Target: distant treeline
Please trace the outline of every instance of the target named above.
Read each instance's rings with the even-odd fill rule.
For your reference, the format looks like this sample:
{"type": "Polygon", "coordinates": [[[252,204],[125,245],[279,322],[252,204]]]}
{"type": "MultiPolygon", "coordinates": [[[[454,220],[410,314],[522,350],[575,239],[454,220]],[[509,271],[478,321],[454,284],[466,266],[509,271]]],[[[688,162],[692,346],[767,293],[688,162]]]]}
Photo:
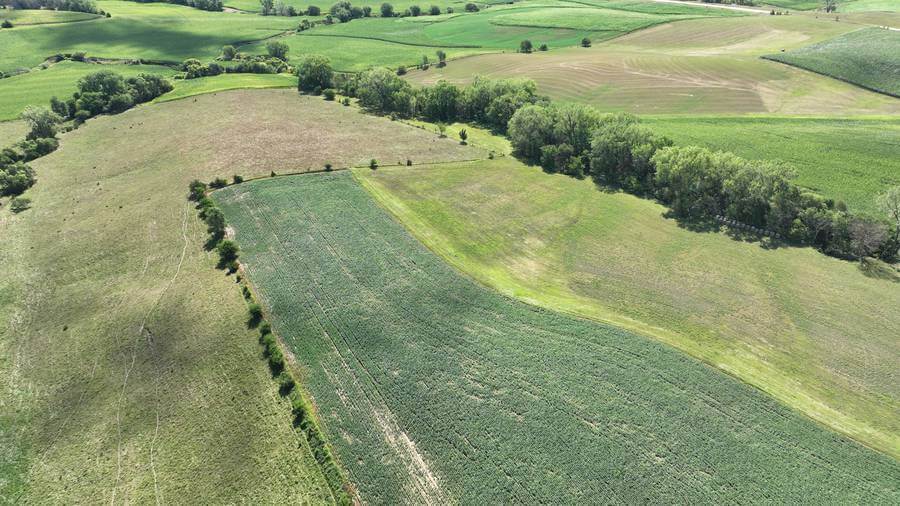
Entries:
{"type": "Polygon", "coordinates": [[[868,216],[851,213],[844,204],[794,184],[792,169],[782,162],[746,160],[728,152],[715,152],[696,146],[675,147],[672,141],[641,125],[637,117],[625,114],[601,114],[590,106],[551,103],[549,99],[538,95],[533,81],[475,79],[474,83],[462,89],[443,80],[432,87],[417,89],[387,69],[376,69],[357,75],[334,75],[321,69],[328,61],[320,56],[313,68],[303,64],[298,67],[301,92],[334,87],[340,94],[358,98],[361,106],[373,113],[445,123],[459,121],[483,125],[508,136],[517,156],[548,171],[562,173],[579,178],[592,177],[598,184],[657,199],[669,207],[674,216],[699,226],[726,223],[735,228],[811,246],[838,258],[857,259],[873,256],[891,262],[897,260],[900,237],[899,189],[893,189],[879,198],[882,215],[868,216]]]}
{"type": "Polygon", "coordinates": [[[0,6],[4,5],[16,9],[45,9],[63,11],[83,12],[87,13],[100,14],[101,12],[93,0],[0,0],[0,6]]]}
{"type": "MultiPolygon", "coordinates": [[[[165,4],[168,3],[186,6],[208,11],[223,11],[223,5],[221,0],[163,0],[165,4]]],[[[158,0],[130,0],[142,3],[150,3],[160,1],[158,0]]]]}

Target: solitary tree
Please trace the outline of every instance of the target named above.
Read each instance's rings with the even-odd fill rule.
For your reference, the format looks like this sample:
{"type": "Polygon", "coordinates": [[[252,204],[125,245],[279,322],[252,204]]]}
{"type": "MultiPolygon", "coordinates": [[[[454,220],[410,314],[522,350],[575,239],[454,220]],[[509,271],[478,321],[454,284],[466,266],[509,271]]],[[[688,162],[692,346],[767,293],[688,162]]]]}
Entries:
{"type": "Polygon", "coordinates": [[[307,9],[306,14],[309,16],[317,16],[321,15],[321,8],[317,6],[313,5],[309,5],[307,9]]]}
{"type": "Polygon", "coordinates": [[[260,0],[260,4],[262,9],[262,15],[269,15],[273,12],[274,8],[274,0],[260,0]]]}
{"type": "Polygon", "coordinates": [[[411,16],[416,17],[420,15],[421,13],[421,8],[417,5],[413,5],[409,7],[409,11],[411,15],[411,16]]]}
{"type": "Polygon", "coordinates": [[[581,43],[582,47],[588,48],[586,47],[591,47],[591,40],[588,38],[586,37],[582,39],[581,43]]]}
{"type": "Polygon", "coordinates": [[[383,3],[380,8],[381,16],[386,18],[390,17],[394,17],[394,9],[391,3],[383,3]]]}
{"type": "Polygon", "coordinates": [[[437,50],[436,53],[438,60],[438,64],[436,65],[440,68],[446,66],[446,53],[442,50],[437,50]]]}
{"type": "Polygon", "coordinates": [[[429,9],[429,14],[432,15],[440,15],[441,11],[439,7],[438,6],[432,5],[429,9]]]}
{"type": "Polygon", "coordinates": [[[35,106],[27,106],[20,116],[29,127],[30,131],[26,138],[30,139],[49,138],[56,136],[56,126],[63,120],[60,116],[47,108],[35,106]]]}
{"type": "Polygon", "coordinates": [[[333,78],[333,71],[328,58],[321,55],[308,55],[298,64],[298,90],[308,92],[317,89],[325,89],[331,87],[333,78]]]}
{"type": "Polygon", "coordinates": [[[237,56],[237,52],[234,46],[230,45],[225,45],[227,46],[223,46],[222,55],[222,59],[226,61],[231,61],[237,56]]]}
{"type": "Polygon", "coordinates": [[[287,54],[289,50],[289,46],[285,42],[281,41],[269,41],[266,45],[267,51],[270,57],[276,58],[283,61],[287,61],[287,54]]]}
{"type": "Polygon", "coordinates": [[[531,53],[533,49],[533,45],[531,41],[526,39],[526,40],[521,41],[520,46],[520,52],[527,53],[531,53]]]}

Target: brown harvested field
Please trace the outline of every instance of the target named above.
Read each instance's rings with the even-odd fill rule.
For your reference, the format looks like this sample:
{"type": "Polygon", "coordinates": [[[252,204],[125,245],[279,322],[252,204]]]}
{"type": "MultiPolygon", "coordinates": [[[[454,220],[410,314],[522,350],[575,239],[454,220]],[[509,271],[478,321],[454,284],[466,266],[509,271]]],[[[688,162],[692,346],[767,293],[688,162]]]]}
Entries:
{"type": "Polygon", "coordinates": [[[446,68],[411,72],[409,79],[419,84],[433,84],[442,78],[460,84],[468,82],[476,75],[529,78],[536,81],[540,91],[560,100],[589,103],[603,110],[653,114],[726,114],[771,113],[807,115],[832,114],[900,114],[900,102],[829,78],[761,59],[760,55],[821,40],[858,28],[857,24],[841,23],[797,15],[784,17],[752,17],[703,19],[667,24],[641,31],[589,48],[571,48],[532,54],[489,54],[453,61],[446,68]]]}
{"type": "Polygon", "coordinates": [[[190,179],[318,169],[325,159],[339,167],[374,158],[394,159],[409,156],[418,161],[468,158],[481,151],[397,122],[361,115],[353,109],[283,90],[244,90],[140,107],[122,114],[91,119],[76,131],[61,135],[61,149],[32,163],[39,181],[28,193],[34,208],[19,214],[0,213],[0,400],[0,427],[16,427],[15,432],[0,431],[4,491],[20,503],[165,503],[201,497],[212,503],[323,503],[332,497],[302,438],[291,426],[290,410],[262,362],[256,332],[246,328],[246,306],[232,278],[214,269],[215,254],[202,249],[207,229],[185,197],[190,179]]]}

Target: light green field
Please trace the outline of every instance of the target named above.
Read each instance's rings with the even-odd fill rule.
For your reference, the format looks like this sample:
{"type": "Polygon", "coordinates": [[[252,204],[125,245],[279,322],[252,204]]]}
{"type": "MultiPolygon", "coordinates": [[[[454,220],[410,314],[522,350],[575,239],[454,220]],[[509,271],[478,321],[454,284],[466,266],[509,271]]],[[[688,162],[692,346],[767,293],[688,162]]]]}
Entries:
{"type": "Polygon", "coordinates": [[[171,76],[176,72],[169,67],[153,65],[130,65],[106,64],[102,65],[69,61],[62,61],[44,70],[35,70],[0,80],[0,121],[17,118],[26,105],[37,105],[49,107],[50,97],[55,96],[61,99],[68,99],[77,89],[77,80],[90,73],[106,70],[113,71],[127,77],[143,73],[171,76]]]}
{"type": "Polygon", "coordinates": [[[900,144],[900,119],[878,120],[851,119],[755,117],[746,118],[722,117],[688,117],[684,118],[652,118],[645,121],[649,126],[673,139],[677,144],[706,146],[712,149],[730,151],[749,159],[774,159],[787,161],[798,171],[796,182],[828,197],[845,201],[853,211],[876,212],[875,196],[889,186],[900,185],[900,159],[897,155],[900,144]]]}
{"type": "Polygon", "coordinates": [[[0,146],[6,147],[20,140],[24,139],[27,133],[28,129],[23,121],[2,121],[0,124],[0,146]]]}
{"type": "Polygon", "coordinates": [[[112,18],[105,18],[85,23],[72,23],[15,28],[10,30],[0,30],[0,71],[34,67],[53,54],[84,51],[91,57],[143,59],[180,62],[189,57],[210,59],[220,55],[222,45],[265,38],[296,27],[297,19],[272,16],[267,17],[218,12],[208,12],[179,5],[159,3],[142,3],[112,0],[98,2],[99,7],[112,13],[112,18]]]}
{"type": "MultiPolygon", "coordinates": [[[[758,391],[657,342],[618,329],[550,312],[501,296],[453,270],[406,232],[347,172],[257,180],[214,192],[241,246],[243,267],[272,315],[272,324],[300,363],[326,429],[364,502],[375,504],[479,504],[528,503],[581,504],[589,496],[592,502],[632,503],[689,502],[701,497],[711,503],[748,502],[801,502],[807,496],[827,502],[890,502],[897,498],[900,463],[855,444],[790,411],[758,391]]],[[[423,171],[403,168],[356,171],[366,181],[454,177],[461,169],[438,164],[423,171]]],[[[492,185],[492,168],[482,167],[471,183],[492,185]]],[[[491,222],[507,221],[505,216],[483,216],[491,222]]]]}
{"type": "Polygon", "coordinates": [[[15,26],[64,23],[89,20],[99,18],[99,15],[88,13],[63,11],[45,10],[33,10],[35,9],[22,10],[2,9],[0,12],[0,21],[5,20],[11,21],[15,26]]]}
{"type": "Polygon", "coordinates": [[[545,53],[525,54],[491,54],[465,58],[442,69],[432,68],[425,72],[409,72],[408,79],[415,83],[429,85],[443,79],[459,84],[469,83],[477,74],[495,78],[515,77],[534,79],[540,92],[558,100],[586,103],[605,111],[625,111],[640,114],[719,114],[772,113],[800,115],[900,114],[900,101],[846,83],[758,58],[781,48],[799,47],[857,29],[858,25],[802,16],[746,16],[737,18],[696,19],[656,26],[586,48],[566,48],[545,53]]]}
{"type": "Polygon", "coordinates": [[[763,248],[758,244],[734,240],[722,233],[694,233],[663,217],[667,210],[649,199],[600,191],[589,181],[548,174],[507,157],[493,161],[399,171],[358,172],[358,176],[377,199],[433,251],[476,280],[507,295],[545,307],[606,322],[666,342],[753,385],[821,422],[895,456],[900,456],[900,422],[894,414],[900,409],[900,388],[891,378],[900,354],[896,331],[900,324],[900,291],[893,282],[865,277],[854,263],[828,257],[810,248],[763,248]]]}
{"type": "MultiPolygon", "coordinates": [[[[900,4],[894,0],[846,0],[838,2],[838,10],[837,15],[847,12],[879,11],[892,12],[896,12],[900,11],[900,4]]],[[[766,0],[762,3],[779,7],[791,9],[802,10],[823,9],[824,2],[817,0],[766,0]]]]}
{"type": "Polygon", "coordinates": [[[767,58],[802,68],[900,98],[900,31],[877,28],[868,28],[845,34],[839,37],[787,52],[771,54],[767,58]]]}
{"type": "Polygon", "coordinates": [[[410,157],[419,162],[483,157],[484,153],[388,119],[361,116],[356,110],[286,90],[253,90],[201,95],[191,99],[139,107],[123,114],[92,119],[73,132],[62,135],[59,151],[33,162],[39,182],[24,195],[33,200],[33,208],[18,215],[0,207],[0,378],[4,409],[0,410],[1,497],[23,504],[72,503],[167,503],[188,497],[203,504],[234,503],[272,504],[327,503],[332,497],[300,433],[292,429],[289,402],[280,398],[257,344],[258,332],[246,329],[246,306],[233,279],[214,269],[216,255],[201,248],[208,234],[186,197],[187,183],[194,178],[245,176],[321,168],[325,159],[340,167],[367,162],[373,155],[386,160],[410,157]]]}
{"type": "Polygon", "coordinates": [[[173,81],[175,86],[174,90],[157,98],[154,102],[165,102],[184,98],[200,94],[220,92],[235,89],[286,88],[295,88],[297,84],[297,77],[289,74],[221,74],[217,76],[173,81]]]}

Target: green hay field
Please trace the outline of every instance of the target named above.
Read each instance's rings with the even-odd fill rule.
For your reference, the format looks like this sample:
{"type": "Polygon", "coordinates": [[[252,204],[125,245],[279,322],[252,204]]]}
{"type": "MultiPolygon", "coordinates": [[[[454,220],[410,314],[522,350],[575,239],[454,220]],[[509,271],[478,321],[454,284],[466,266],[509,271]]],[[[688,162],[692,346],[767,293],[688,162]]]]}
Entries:
{"type": "Polygon", "coordinates": [[[80,78],[90,73],[106,70],[113,71],[127,77],[143,73],[171,76],[176,72],[169,67],[153,65],[128,65],[106,64],[102,65],[69,61],[63,61],[42,70],[35,70],[0,80],[0,121],[18,118],[23,109],[28,105],[36,105],[48,107],[52,96],[67,100],[77,89],[77,83],[80,78]]]}
{"type": "Polygon", "coordinates": [[[297,88],[297,77],[289,74],[222,74],[217,76],[174,81],[174,89],[170,92],[157,98],[154,102],[165,102],[202,94],[213,93],[235,89],[286,88],[297,88]]]}
{"type": "MultiPolygon", "coordinates": [[[[296,355],[325,427],[363,501],[375,504],[426,503],[455,504],[612,502],[752,501],[797,502],[812,496],[826,502],[873,502],[897,500],[898,462],[853,443],[782,407],[762,393],[656,342],[610,327],[542,310],[502,296],[457,273],[408,234],[346,172],[257,180],[214,193],[242,247],[244,268],[271,312],[273,326],[296,355]]],[[[419,173],[405,168],[375,171],[370,178],[408,178],[458,173],[460,169],[439,165],[419,173]]]]}
{"type": "Polygon", "coordinates": [[[796,182],[828,197],[845,201],[853,211],[876,212],[875,196],[890,186],[900,185],[900,160],[897,156],[897,147],[900,143],[900,119],[791,118],[767,117],[735,118],[731,117],[648,118],[647,125],[672,138],[678,145],[702,145],[712,149],[729,151],[750,159],[767,159],[788,161],[798,172],[796,182]]]}
{"type": "Polygon", "coordinates": [[[219,12],[209,12],[172,4],[154,3],[144,4],[135,2],[110,0],[97,2],[99,7],[111,13],[113,17],[80,23],[33,26],[0,30],[0,71],[34,67],[53,54],[83,51],[93,57],[158,60],[180,62],[189,57],[211,59],[219,55],[223,45],[263,39],[296,27],[299,18],[247,15],[219,12]]]}
{"type": "Polygon", "coordinates": [[[900,98],[900,31],[877,28],[869,28],[856,31],[812,45],[782,53],[767,55],[766,58],[785,63],[900,98]]]}
{"type": "Polygon", "coordinates": [[[328,503],[332,497],[301,435],[292,428],[289,403],[280,396],[260,355],[257,332],[246,328],[246,305],[233,279],[214,269],[216,255],[203,249],[207,229],[185,197],[189,180],[319,169],[325,159],[341,167],[377,156],[389,160],[409,156],[418,162],[461,159],[481,152],[398,122],[361,116],[354,110],[316,98],[298,97],[295,91],[259,90],[220,93],[138,108],[123,114],[92,119],[75,131],[62,135],[60,150],[33,163],[39,183],[26,193],[34,207],[18,215],[0,207],[0,378],[4,409],[0,410],[1,497],[22,503],[162,503],[197,497],[212,503],[328,503]],[[380,136],[398,140],[385,146],[380,136]]]}
{"type": "Polygon", "coordinates": [[[650,200],[598,190],[592,182],[547,174],[508,158],[485,162],[402,171],[358,172],[366,187],[431,249],[471,277],[498,291],[541,306],[602,321],[659,339],[738,377],[825,424],[896,456],[900,455],[900,425],[894,415],[900,407],[898,385],[891,378],[900,353],[895,331],[900,325],[900,291],[893,282],[865,277],[854,263],[828,257],[809,248],[764,248],[758,243],[735,240],[722,233],[694,233],[663,217],[666,209],[650,200]]]}
{"type": "Polygon", "coordinates": [[[2,9],[0,12],[0,21],[5,20],[11,21],[15,26],[66,23],[89,20],[99,18],[99,15],[89,13],[47,10],[22,10],[2,9]]]}

